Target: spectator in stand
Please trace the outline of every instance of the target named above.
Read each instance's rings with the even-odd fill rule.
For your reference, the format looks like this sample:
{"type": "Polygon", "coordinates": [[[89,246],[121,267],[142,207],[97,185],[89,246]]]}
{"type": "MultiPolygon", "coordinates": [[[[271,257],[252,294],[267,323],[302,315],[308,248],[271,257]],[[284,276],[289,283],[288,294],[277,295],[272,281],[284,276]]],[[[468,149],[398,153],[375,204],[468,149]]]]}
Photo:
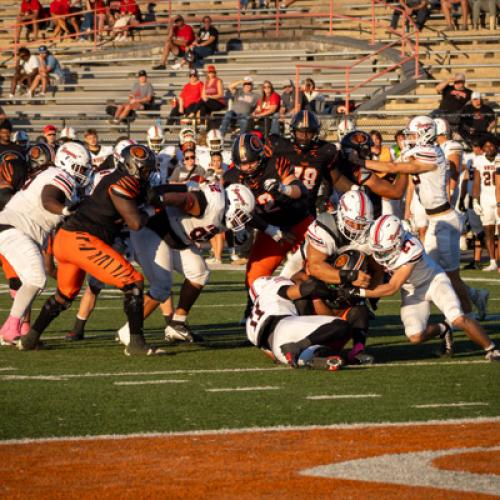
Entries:
{"type": "Polygon", "coordinates": [[[233,101],[231,110],[227,111],[223,119],[220,129],[223,138],[228,131],[233,121],[237,122],[240,129],[240,135],[247,131],[250,118],[257,105],[258,97],[253,91],[253,81],[250,76],[246,76],[243,80],[234,81],[229,85],[229,89],[233,96],[233,101]]]}
{"type": "Polygon", "coordinates": [[[97,37],[99,38],[104,31],[107,15],[104,0],[85,0],[85,10],[94,11],[85,13],[81,27],[84,38],[90,39],[94,32],[94,18],[97,23],[97,37]]]}
{"type": "Polygon", "coordinates": [[[374,129],[370,131],[370,136],[373,142],[373,145],[371,149],[372,154],[374,159],[382,161],[391,161],[390,147],[383,145],[383,139],[382,135],[379,131],[374,129]]]}
{"type": "Polygon", "coordinates": [[[323,113],[325,106],[325,96],[316,90],[316,86],[314,80],[310,78],[305,78],[303,86],[303,93],[305,100],[305,109],[309,110],[317,114],[323,113]]]}
{"type": "Polygon", "coordinates": [[[460,120],[459,131],[463,138],[469,143],[472,139],[477,138],[481,139],[483,137],[494,131],[496,123],[496,118],[494,110],[488,105],[484,103],[480,92],[473,92],[471,96],[471,102],[463,107],[460,113],[460,120]]]}
{"type": "Polygon", "coordinates": [[[64,82],[64,74],[57,59],[48,50],[46,46],[43,45],[38,48],[38,73],[35,77],[28,92],[29,97],[33,97],[38,86],[41,85],[41,91],[39,95],[40,97],[44,97],[51,78],[55,78],[58,82],[64,82]]]}
{"type": "Polygon", "coordinates": [[[262,85],[262,94],[258,101],[255,109],[251,116],[255,121],[256,126],[261,129],[266,137],[270,134],[279,134],[279,111],[281,100],[279,94],[275,90],[272,83],[268,80],[265,80],[262,85]]]}
{"type": "Polygon", "coordinates": [[[113,31],[115,35],[115,41],[125,41],[129,32],[133,27],[138,25],[142,19],[140,10],[135,0],[121,0],[119,12],[115,16],[115,22],[113,27],[113,31]]]}
{"type": "Polygon", "coordinates": [[[441,8],[445,18],[447,25],[448,30],[455,30],[455,25],[452,19],[451,12],[452,7],[458,4],[461,6],[462,18],[462,22],[461,29],[466,30],[468,26],[469,10],[469,0],[441,0],[441,8]]]}
{"type": "Polygon", "coordinates": [[[196,154],[195,149],[186,149],[183,153],[183,164],[176,167],[173,172],[169,179],[169,183],[180,184],[184,184],[188,182],[192,179],[196,177],[205,177],[205,170],[200,166],[196,162],[196,154]]]}
{"type": "MultiPolygon", "coordinates": [[[[174,25],[170,27],[164,46],[161,62],[159,65],[153,67],[154,70],[166,69],[166,64],[171,52],[175,58],[179,57],[183,58],[185,55],[188,48],[193,42],[195,39],[195,34],[191,26],[186,24],[183,17],[179,15],[174,20],[174,25]]],[[[182,67],[182,63],[176,63],[175,60],[171,68],[176,70],[182,67]]]]}
{"type": "Polygon", "coordinates": [[[404,130],[398,130],[395,135],[394,138],[395,143],[391,146],[390,151],[391,161],[397,161],[401,156],[402,152],[404,149],[405,139],[405,135],[404,130]]]}
{"type": "MultiPolygon", "coordinates": [[[[15,44],[19,42],[22,26],[18,23],[26,23],[35,21],[43,18],[43,8],[38,0],[22,0],[19,13],[16,19],[15,44]]],[[[29,41],[29,35],[32,30],[33,32],[34,40],[37,41],[40,27],[38,23],[25,25],[26,31],[26,40],[29,41]]]]}
{"type": "Polygon", "coordinates": [[[457,73],[453,78],[443,81],[436,86],[436,93],[443,95],[439,107],[440,108],[432,113],[434,117],[442,116],[448,120],[450,126],[455,127],[459,124],[461,110],[470,99],[473,91],[465,87],[465,75],[462,73],[457,73]]]}
{"type": "MultiPolygon", "coordinates": [[[[429,16],[430,12],[428,0],[407,0],[398,4],[397,8],[394,9],[391,21],[391,28],[396,31],[403,9],[409,15],[414,17],[416,27],[420,32],[423,28],[425,23],[429,16]]],[[[409,21],[406,24],[406,29],[409,29],[409,21]]]]}
{"type": "Polygon", "coordinates": [[[485,14],[489,14],[489,29],[494,31],[496,27],[496,21],[498,9],[496,0],[472,0],[472,13],[473,25],[474,29],[478,29],[481,27],[480,23],[481,11],[485,14]]]}
{"type": "Polygon", "coordinates": [[[202,20],[202,24],[194,41],[190,46],[190,48],[193,52],[194,56],[194,62],[197,63],[206,57],[207,57],[216,53],[218,49],[219,32],[212,24],[211,16],[205,16],[202,20]]]}
{"type": "Polygon", "coordinates": [[[57,128],[53,125],[49,124],[44,127],[43,131],[43,135],[45,139],[46,143],[53,147],[55,149],[57,149],[57,138],[56,136],[57,132],[57,128]]]}
{"type": "Polygon", "coordinates": [[[280,118],[289,118],[293,116],[299,110],[304,108],[306,103],[303,93],[299,89],[299,109],[295,109],[295,101],[296,95],[294,83],[291,79],[286,79],[283,83],[283,90],[281,96],[280,118]]]}
{"type": "Polygon", "coordinates": [[[207,78],[204,83],[202,93],[202,100],[200,104],[200,111],[202,116],[210,115],[213,111],[219,111],[225,109],[226,105],[224,94],[224,88],[222,80],[217,77],[215,65],[209,65],[207,68],[207,78]]]}
{"type": "Polygon", "coordinates": [[[56,37],[59,36],[59,41],[66,37],[66,35],[70,35],[70,30],[68,23],[70,24],[73,29],[74,33],[79,33],[79,29],[75,17],[73,16],[68,17],[71,12],[70,0],[52,0],[50,7],[50,11],[52,19],[55,24],[55,29],[52,36],[56,37]]]}
{"type": "Polygon", "coordinates": [[[189,81],[183,88],[180,93],[176,104],[171,110],[168,122],[169,124],[173,124],[176,118],[182,116],[194,117],[199,110],[202,102],[203,84],[199,79],[198,71],[194,68],[189,71],[189,81]]]}
{"type": "Polygon", "coordinates": [[[128,97],[128,102],[120,105],[116,108],[114,119],[111,123],[118,124],[122,121],[127,119],[131,111],[150,109],[154,101],[154,89],[151,83],[148,82],[146,70],[140,70],[137,75],[138,81],[134,84],[128,97]]]}
{"type": "Polygon", "coordinates": [[[14,75],[11,82],[10,98],[14,98],[18,85],[23,85],[29,89],[35,78],[38,74],[39,64],[38,58],[33,54],[26,47],[22,47],[18,52],[19,57],[14,71],[14,75]]]}

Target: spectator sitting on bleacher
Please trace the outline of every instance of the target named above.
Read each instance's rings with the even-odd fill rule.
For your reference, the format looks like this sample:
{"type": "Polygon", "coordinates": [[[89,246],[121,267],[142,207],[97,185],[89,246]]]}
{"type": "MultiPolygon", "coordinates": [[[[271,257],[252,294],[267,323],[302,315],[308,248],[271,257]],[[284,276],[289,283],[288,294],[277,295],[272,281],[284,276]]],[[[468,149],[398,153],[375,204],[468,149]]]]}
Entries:
{"type": "Polygon", "coordinates": [[[38,86],[41,85],[41,91],[39,95],[40,97],[44,97],[51,78],[55,79],[61,83],[64,81],[64,74],[57,59],[48,50],[46,46],[43,45],[38,48],[39,55],[38,56],[38,72],[34,79],[28,92],[29,97],[33,97],[38,86]]]}
{"type": "Polygon", "coordinates": [[[481,138],[494,131],[496,123],[495,111],[488,105],[484,103],[480,92],[473,92],[471,96],[471,102],[462,108],[460,115],[460,123],[459,130],[461,135],[468,143],[475,138],[481,138]]]}
{"type": "Polygon", "coordinates": [[[243,80],[234,81],[229,85],[229,89],[233,96],[231,109],[225,113],[220,129],[223,138],[228,131],[233,121],[237,121],[238,126],[241,134],[245,133],[248,128],[248,123],[251,116],[257,105],[258,97],[253,91],[253,81],[250,76],[246,76],[243,80]],[[241,84],[242,88],[239,88],[241,84]]]}
{"type": "Polygon", "coordinates": [[[218,44],[219,32],[212,24],[211,16],[204,16],[202,20],[202,24],[197,34],[196,38],[188,48],[194,53],[194,62],[195,64],[207,57],[216,53],[218,49],[218,44]]]}
{"type": "Polygon", "coordinates": [[[199,110],[202,102],[203,83],[199,79],[198,71],[194,68],[189,71],[189,81],[182,89],[175,105],[171,110],[168,123],[172,125],[175,121],[175,117],[184,116],[194,117],[199,110]]]}
{"type": "Polygon", "coordinates": [[[85,12],[81,26],[82,36],[90,39],[94,32],[94,20],[97,20],[97,37],[99,38],[104,31],[106,20],[106,10],[104,0],[85,0],[85,10],[94,12],[85,12]]]}
{"type": "Polygon", "coordinates": [[[472,0],[472,12],[473,26],[475,30],[481,28],[480,23],[481,11],[485,14],[489,14],[489,29],[493,31],[496,27],[496,21],[498,9],[496,0],[472,0]]]}
{"type": "MultiPolygon", "coordinates": [[[[397,8],[394,9],[391,21],[391,28],[396,31],[402,12],[400,9],[405,10],[408,15],[414,15],[416,27],[420,32],[423,28],[425,23],[429,16],[430,11],[428,3],[428,0],[407,0],[398,4],[397,8]]],[[[408,23],[405,29],[409,29],[408,23]]]]}
{"type": "Polygon", "coordinates": [[[469,10],[469,0],[441,0],[441,8],[445,18],[447,25],[448,30],[455,30],[455,25],[452,19],[451,10],[453,6],[458,4],[461,6],[462,20],[461,29],[466,30],[468,26],[469,10]]]}
{"type": "Polygon", "coordinates": [[[291,79],[285,79],[282,85],[282,88],[280,114],[280,118],[290,118],[300,109],[302,109],[306,106],[305,98],[302,92],[299,89],[299,109],[295,108],[295,103],[296,95],[294,83],[291,79]]]}
{"type": "MultiPolygon", "coordinates": [[[[15,42],[18,44],[22,27],[19,23],[28,23],[43,18],[43,8],[38,0],[22,0],[19,13],[16,20],[15,42]]],[[[39,29],[40,29],[39,23],[25,25],[26,31],[26,40],[29,41],[29,35],[32,30],[33,32],[35,42],[38,38],[39,29]]]]}
{"type": "Polygon", "coordinates": [[[268,80],[264,80],[262,84],[262,94],[258,101],[255,109],[251,116],[255,122],[255,126],[264,132],[264,137],[266,137],[270,134],[279,134],[279,112],[281,101],[279,94],[275,90],[272,82],[268,80]]]}
{"type": "Polygon", "coordinates": [[[56,136],[57,132],[57,128],[53,125],[49,124],[44,127],[43,131],[43,135],[45,142],[56,149],[57,147],[57,138],[56,136]]]}
{"type": "Polygon", "coordinates": [[[14,98],[18,85],[24,85],[28,90],[38,73],[39,63],[38,58],[33,54],[26,47],[22,47],[19,51],[19,56],[11,83],[10,98],[14,98]]]}
{"type": "Polygon", "coordinates": [[[141,13],[138,5],[137,5],[135,0],[121,0],[119,12],[115,13],[115,21],[113,27],[113,32],[115,37],[115,41],[123,41],[127,39],[127,36],[131,28],[138,25],[141,21],[141,13]]]}
{"type": "MultiPolygon", "coordinates": [[[[159,65],[153,67],[154,70],[166,69],[166,65],[170,53],[174,54],[174,58],[184,57],[188,48],[195,39],[195,34],[191,26],[185,24],[184,18],[179,15],[174,20],[174,25],[170,26],[164,46],[161,61],[159,65]]],[[[182,67],[182,63],[175,63],[175,58],[174,63],[171,67],[173,69],[179,69],[182,67]]]]}
{"type": "Polygon", "coordinates": [[[76,20],[74,16],[68,16],[71,12],[70,0],[52,0],[50,7],[50,11],[52,19],[55,24],[55,29],[53,33],[54,38],[59,36],[59,42],[67,35],[70,35],[70,30],[68,23],[72,26],[74,33],[78,33],[79,29],[76,20]]]}
{"type": "Polygon", "coordinates": [[[316,86],[314,80],[310,78],[306,78],[303,85],[302,92],[304,96],[305,100],[304,108],[314,113],[319,114],[323,113],[325,105],[325,96],[316,90],[316,86]]]}
{"type": "Polygon", "coordinates": [[[183,151],[183,160],[182,164],[177,166],[174,170],[172,174],[169,179],[169,183],[179,184],[183,184],[189,182],[189,180],[199,176],[204,178],[205,174],[205,170],[200,166],[196,162],[196,154],[195,149],[187,149],[183,151]]]}
{"type": "Polygon", "coordinates": [[[433,112],[433,117],[444,116],[447,120],[452,128],[458,125],[460,118],[460,113],[462,109],[469,101],[473,91],[465,87],[465,74],[461,73],[457,73],[453,78],[444,80],[436,86],[436,93],[443,95],[438,109],[433,112]]]}
{"type": "Polygon", "coordinates": [[[206,70],[207,72],[207,78],[204,83],[202,93],[202,100],[200,104],[200,108],[201,116],[209,115],[213,112],[225,109],[226,105],[224,94],[224,88],[222,80],[216,76],[216,69],[214,65],[209,65],[206,70]]]}
{"type": "Polygon", "coordinates": [[[137,76],[139,81],[134,84],[128,97],[128,102],[117,106],[115,113],[114,119],[111,123],[118,124],[122,121],[127,119],[131,111],[150,109],[154,101],[154,89],[151,83],[148,82],[147,78],[147,74],[145,70],[140,70],[137,76]]]}

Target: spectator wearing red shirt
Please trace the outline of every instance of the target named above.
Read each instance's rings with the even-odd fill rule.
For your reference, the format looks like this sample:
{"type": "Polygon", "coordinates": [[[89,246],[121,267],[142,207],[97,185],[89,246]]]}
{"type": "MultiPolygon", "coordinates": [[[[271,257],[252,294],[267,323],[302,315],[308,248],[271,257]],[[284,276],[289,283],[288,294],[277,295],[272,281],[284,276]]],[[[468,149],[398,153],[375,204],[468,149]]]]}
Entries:
{"type": "MultiPolygon", "coordinates": [[[[191,26],[185,24],[184,18],[179,15],[174,20],[174,26],[170,28],[164,45],[161,63],[158,65],[153,67],[154,70],[166,69],[166,63],[171,52],[175,57],[183,57],[185,54],[188,48],[195,40],[195,33],[191,26]]],[[[182,65],[180,64],[173,64],[172,69],[179,69],[182,65]]]]}
{"type": "Polygon", "coordinates": [[[114,16],[115,18],[115,22],[113,27],[113,31],[115,34],[115,41],[122,41],[126,40],[129,30],[141,22],[141,12],[135,0],[121,0],[119,12],[115,12],[114,16]]]}
{"type": "Polygon", "coordinates": [[[219,111],[226,108],[226,104],[224,96],[224,88],[222,80],[217,77],[215,65],[207,65],[207,78],[204,83],[202,95],[202,101],[200,105],[201,116],[209,115],[214,111],[219,111]]]}
{"type": "Polygon", "coordinates": [[[66,35],[70,35],[70,30],[67,23],[70,23],[75,33],[79,33],[79,29],[76,20],[75,16],[67,17],[71,12],[70,7],[70,0],[53,0],[50,5],[50,12],[56,27],[53,34],[54,37],[59,36],[61,42],[61,33],[64,32],[63,39],[66,35]]]}
{"type": "Polygon", "coordinates": [[[107,17],[106,8],[103,0],[85,0],[85,10],[90,12],[85,12],[81,28],[82,33],[83,31],[83,35],[89,39],[94,29],[94,18],[97,22],[97,28],[98,38],[100,33],[103,33],[107,17]]]}
{"type": "MultiPolygon", "coordinates": [[[[16,19],[16,23],[15,42],[18,43],[22,26],[18,24],[35,21],[43,18],[43,9],[39,1],[40,0],[22,0],[19,13],[16,19]]],[[[26,37],[27,41],[29,41],[29,34],[32,30],[34,35],[34,40],[38,40],[39,23],[33,23],[35,24],[25,26],[27,30],[26,37]]]]}
{"type": "Polygon", "coordinates": [[[265,80],[262,85],[262,94],[257,103],[257,107],[251,116],[255,121],[255,125],[262,129],[266,138],[270,134],[279,134],[279,112],[281,101],[279,94],[274,89],[273,85],[269,80],[265,80]]]}
{"type": "Polygon", "coordinates": [[[189,81],[183,88],[177,100],[177,104],[172,109],[169,117],[168,124],[173,124],[178,116],[187,116],[196,114],[199,110],[202,102],[202,97],[204,85],[199,79],[198,73],[196,69],[191,69],[189,72],[189,81]]]}

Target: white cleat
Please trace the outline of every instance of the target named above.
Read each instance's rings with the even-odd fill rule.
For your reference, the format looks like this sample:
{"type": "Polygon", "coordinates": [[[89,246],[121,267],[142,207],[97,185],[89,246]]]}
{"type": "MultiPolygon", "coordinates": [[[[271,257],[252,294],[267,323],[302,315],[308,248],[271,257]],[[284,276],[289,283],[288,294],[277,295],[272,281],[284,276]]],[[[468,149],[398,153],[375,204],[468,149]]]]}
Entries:
{"type": "Polygon", "coordinates": [[[487,266],[482,268],[482,271],[497,271],[498,267],[496,263],[494,262],[489,262],[491,263],[487,266]]]}
{"type": "Polygon", "coordinates": [[[126,346],[128,346],[130,342],[130,333],[129,324],[127,323],[117,331],[117,335],[116,340],[120,342],[122,344],[126,346]]]}
{"type": "Polygon", "coordinates": [[[489,361],[500,361],[500,351],[497,349],[493,349],[486,352],[485,359],[489,361]]]}

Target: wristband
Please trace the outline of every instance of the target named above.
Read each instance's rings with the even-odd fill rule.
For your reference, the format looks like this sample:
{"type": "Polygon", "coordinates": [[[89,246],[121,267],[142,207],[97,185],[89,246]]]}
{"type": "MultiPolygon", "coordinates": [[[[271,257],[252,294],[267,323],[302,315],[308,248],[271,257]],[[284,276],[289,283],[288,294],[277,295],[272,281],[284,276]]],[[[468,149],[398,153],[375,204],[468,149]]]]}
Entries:
{"type": "Polygon", "coordinates": [[[64,206],[61,212],[62,215],[64,216],[68,216],[72,214],[73,212],[69,207],[65,206],[64,206]]]}
{"type": "Polygon", "coordinates": [[[366,290],[362,288],[360,289],[359,290],[359,296],[363,298],[366,297],[366,290]]]}
{"type": "Polygon", "coordinates": [[[293,186],[280,184],[280,188],[279,189],[280,193],[286,196],[290,197],[292,193],[293,189],[293,186]]]}
{"type": "Polygon", "coordinates": [[[358,279],[359,271],[340,270],[339,273],[341,284],[346,285],[346,284],[350,284],[358,279]]]}

